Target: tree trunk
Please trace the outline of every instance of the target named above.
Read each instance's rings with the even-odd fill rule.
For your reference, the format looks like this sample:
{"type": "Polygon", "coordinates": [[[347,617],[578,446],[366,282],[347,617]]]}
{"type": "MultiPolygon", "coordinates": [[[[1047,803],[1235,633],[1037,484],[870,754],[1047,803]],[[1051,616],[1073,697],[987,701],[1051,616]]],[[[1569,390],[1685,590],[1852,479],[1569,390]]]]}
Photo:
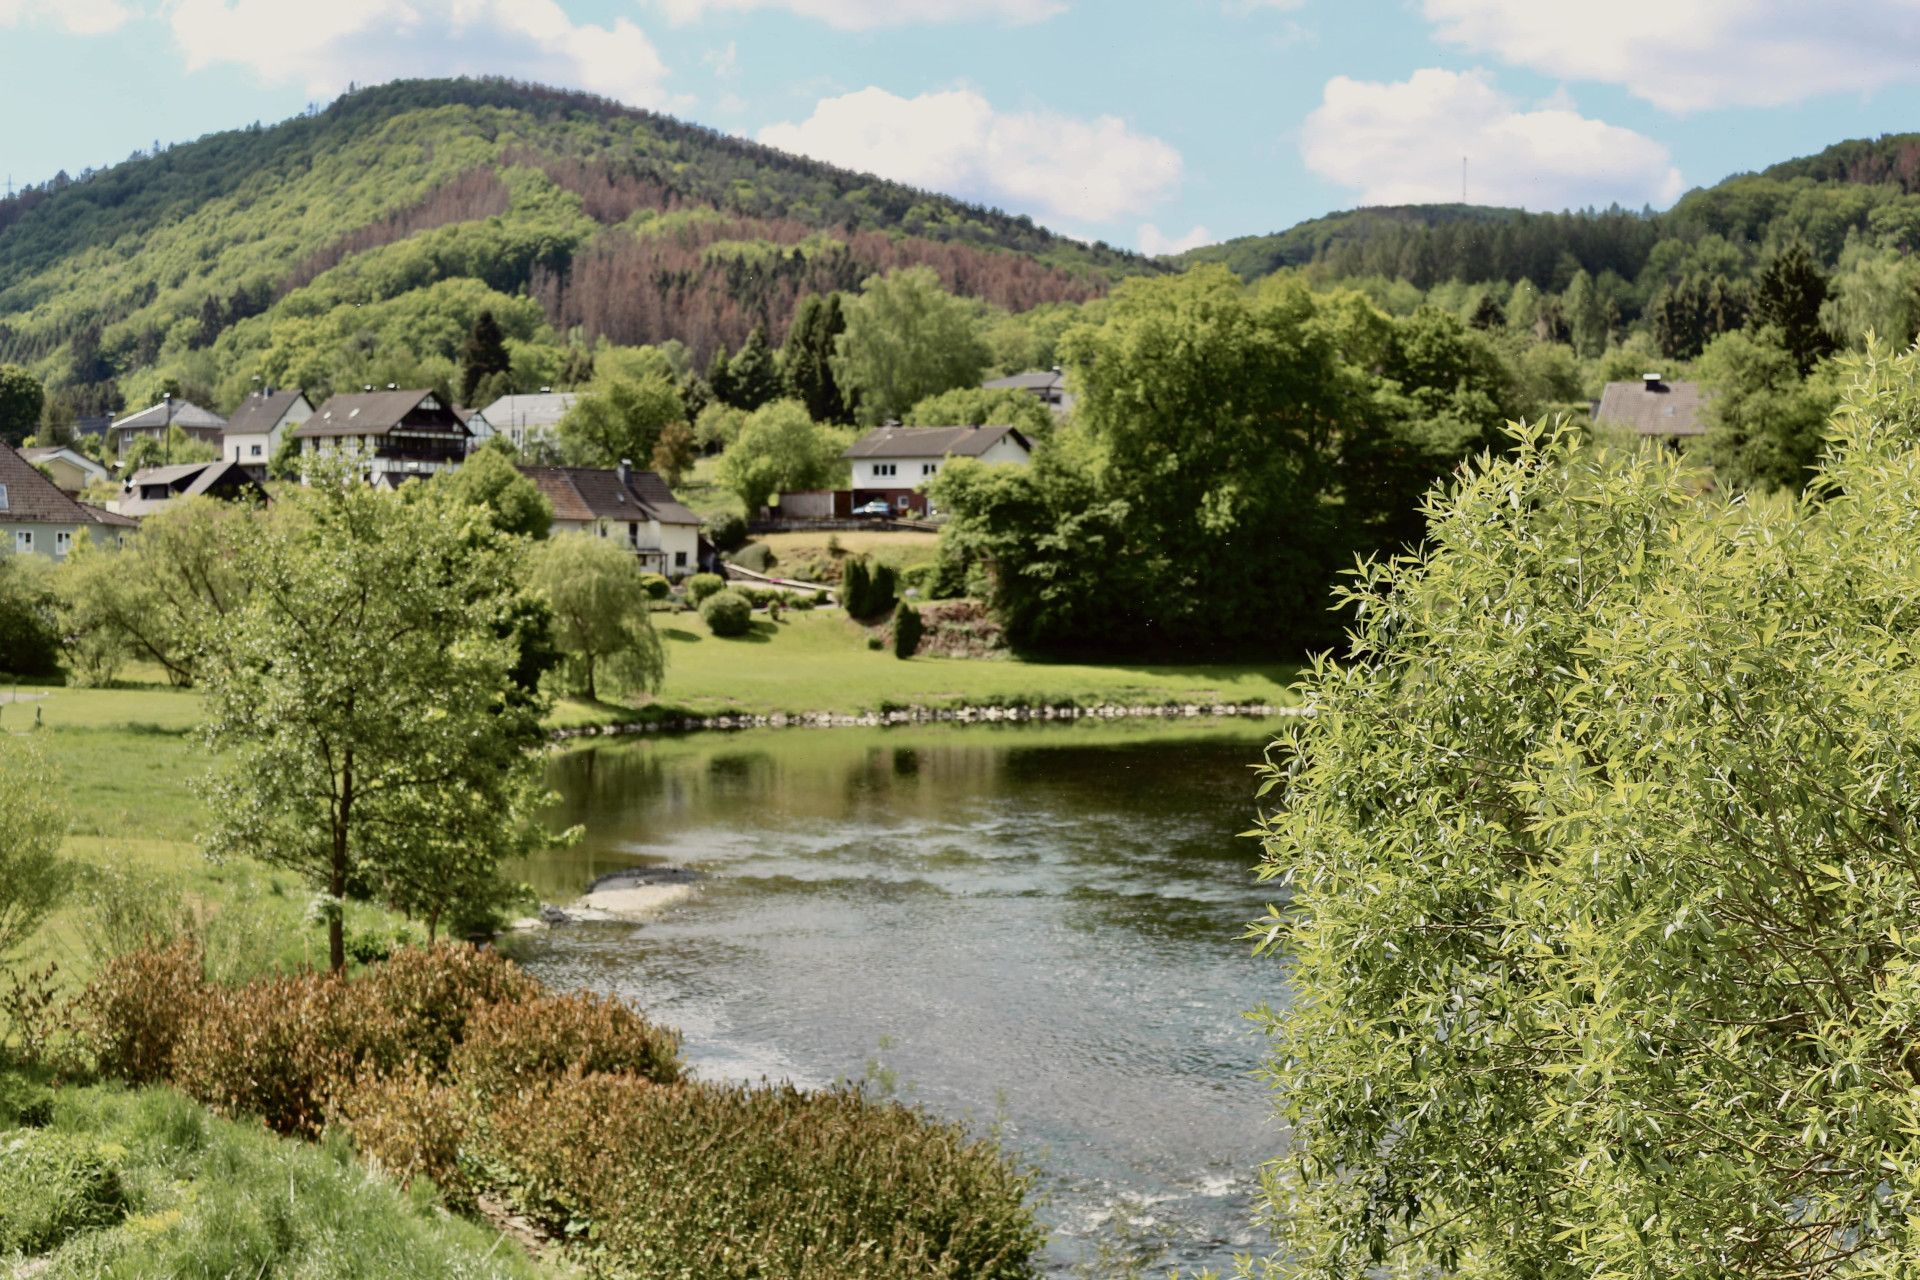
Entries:
{"type": "Polygon", "coordinates": [[[587,701],[592,702],[597,702],[594,678],[594,656],[589,652],[585,657],[586,689],[587,701]]]}
{"type": "Polygon", "coordinates": [[[330,970],[335,973],[343,973],[346,965],[344,946],[344,899],[346,885],[350,812],[353,796],[353,753],[349,749],[345,754],[339,803],[332,833],[332,858],[329,882],[330,903],[328,925],[330,970]]]}

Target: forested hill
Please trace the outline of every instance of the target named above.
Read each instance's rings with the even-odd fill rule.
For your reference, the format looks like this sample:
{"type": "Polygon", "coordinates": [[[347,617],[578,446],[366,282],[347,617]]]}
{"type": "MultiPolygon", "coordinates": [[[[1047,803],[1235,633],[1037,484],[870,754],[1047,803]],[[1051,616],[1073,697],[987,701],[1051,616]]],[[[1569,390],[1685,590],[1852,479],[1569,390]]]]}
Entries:
{"type": "Polygon", "coordinates": [[[1453,280],[1465,284],[1527,282],[1551,294],[1565,290],[1576,273],[1584,270],[1627,322],[1648,310],[1663,287],[1688,281],[1745,283],[1772,249],[1803,240],[1821,267],[1837,267],[1850,246],[1905,253],[1920,246],[1920,133],[1841,142],[1819,153],[1691,191],[1665,213],[1614,208],[1553,214],[1455,204],[1366,208],[1315,219],[1273,235],[1245,237],[1188,252],[1179,262],[1222,262],[1249,280],[1286,268],[1299,268],[1320,281],[1373,278],[1404,281],[1422,290],[1453,280]]]}
{"type": "Polygon", "coordinates": [[[1137,256],[1056,236],[1028,220],[827,165],[586,95],[489,79],[400,82],[349,94],[315,114],[206,137],[0,200],[0,360],[27,364],[78,407],[109,397],[140,402],[167,378],[230,404],[254,379],[319,387],[406,372],[381,366],[382,353],[403,349],[449,360],[480,308],[493,307],[512,341],[552,345],[554,334],[635,344],[680,339],[696,359],[739,346],[757,323],[778,341],[798,300],[900,265],[930,265],[951,289],[1012,311],[1095,296],[1122,275],[1160,269],[1137,256]]]}

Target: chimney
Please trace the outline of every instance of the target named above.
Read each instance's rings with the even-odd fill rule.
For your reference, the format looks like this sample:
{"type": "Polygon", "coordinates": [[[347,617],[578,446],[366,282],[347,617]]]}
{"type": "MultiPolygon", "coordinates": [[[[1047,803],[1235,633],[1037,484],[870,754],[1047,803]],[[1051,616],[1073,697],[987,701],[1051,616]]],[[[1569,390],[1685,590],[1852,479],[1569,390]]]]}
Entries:
{"type": "Polygon", "coordinates": [[[1644,390],[1651,393],[1663,392],[1667,390],[1660,372],[1647,372],[1642,375],[1644,390]]]}
{"type": "Polygon", "coordinates": [[[621,488],[623,492],[630,486],[631,460],[623,458],[619,463],[617,471],[621,488]]]}
{"type": "Polygon", "coordinates": [[[539,390],[543,394],[551,393],[551,387],[542,385],[539,390]]]}

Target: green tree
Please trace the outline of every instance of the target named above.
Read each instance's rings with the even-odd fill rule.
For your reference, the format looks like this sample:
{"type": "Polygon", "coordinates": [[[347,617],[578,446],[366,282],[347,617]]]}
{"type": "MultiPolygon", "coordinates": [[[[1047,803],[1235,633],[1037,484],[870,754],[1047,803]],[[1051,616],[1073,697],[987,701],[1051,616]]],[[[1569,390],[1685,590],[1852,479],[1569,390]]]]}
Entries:
{"type": "Polygon", "coordinates": [[[1793,356],[1799,374],[1805,377],[1819,360],[1832,353],[1833,343],[1821,320],[1821,309],[1828,295],[1827,281],[1806,242],[1798,239],[1770,257],[1756,279],[1753,291],[1753,320],[1759,325],[1777,329],[1786,350],[1793,356]]]}
{"type": "Polygon", "coordinates": [[[563,453],[571,464],[592,467],[613,467],[625,460],[644,467],[668,424],[685,421],[685,409],[673,379],[656,373],[636,381],[618,377],[598,383],[591,392],[582,396],[555,427],[563,453]]]}
{"type": "Polygon", "coordinates": [[[1920,263],[1910,255],[1882,250],[1860,242],[1849,243],[1831,280],[1831,294],[1822,307],[1821,318],[1826,327],[1845,344],[1856,348],[1864,346],[1868,333],[1895,346],[1909,345],[1920,332],[1920,263]]]}
{"type": "Polygon", "coordinates": [[[551,539],[532,554],[531,581],[553,608],[553,638],[563,658],[562,675],[568,689],[594,701],[603,687],[657,691],[664,680],[666,653],[650,621],[648,576],[635,555],[610,541],[572,532],[551,539]]]}
{"type": "Polygon", "coordinates": [[[1812,501],[1702,502],[1685,462],[1661,451],[1621,460],[1583,449],[1575,433],[1526,435],[1516,458],[1479,463],[1438,506],[1427,555],[1367,568],[1349,593],[1350,655],[1314,666],[1303,717],[1268,752],[1262,871],[1286,896],[1251,932],[1284,967],[1285,1000],[1259,1012],[1285,1148],[1263,1174],[1262,1213],[1281,1233],[1263,1274],[1305,1277],[1829,1277],[1909,1274],[1920,1251],[1915,1043],[1920,1007],[1911,904],[1920,889],[1920,793],[1904,785],[1920,720],[1915,655],[1890,639],[1920,627],[1915,593],[1920,360],[1875,357],[1835,421],[1834,452],[1812,501]]]}
{"type": "Polygon", "coordinates": [[[450,500],[485,509],[496,527],[503,532],[536,539],[546,538],[553,520],[553,508],[536,483],[515,466],[512,444],[503,437],[494,436],[470,455],[460,467],[438,474],[431,483],[444,491],[450,500]]]}
{"type": "Polygon", "coordinates": [[[866,279],[859,295],[848,298],[843,305],[845,329],[835,340],[835,354],[829,365],[840,388],[855,398],[857,420],[870,426],[901,415],[927,396],[978,383],[989,358],[974,304],[946,293],[931,268],[913,267],[866,279]]]}
{"type": "Polygon", "coordinates": [[[720,458],[716,475],[719,485],[739,496],[749,515],[766,506],[776,493],[829,487],[847,469],[841,455],[847,443],[842,433],[816,425],[799,402],[781,399],[749,415],[737,439],[720,458]]]}
{"type": "Polygon", "coordinates": [[[708,390],[715,402],[737,408],[728,355],[724,349],[716,348],[704,379],[708,390]]]}
{"type": "Polygon", "coordinates": [[[1785,345],[1779,330],[1769,327],[1756,331],[1738,331],[1720,336],[1709,345],[1698,362],[1697,375],[1714,392],[1703,408],[1707,431],[1701,443],[1702,455],[1713,466],[1718,483],[1729,489],[1800,489],[1813,477],[1828,418],[1839,398],[1838,372],[1824,365],[1803,381],[1794,355],[1785,345]]]}
{"type": "Polygon", "coordinates": [[[723,450],[731,445],[738,437],[748,416],[742,411],[717,401],[707,405],[699,414],[694,427],[695,441],[699,448],[712,452],[723,450]]]}
{"type": "Polygon", "coordinates": [[[204,671],[205,651],[212,638],[229,626],[248,600],[253,584],[240,568],[240,549],[256,535],[263,517],[254,508],[203,497],[176,500],[143,520],[139,534],[116,549],[91,545],[74,553],[57,578],[62,630],[97,651],[97,662],[107,662],[116,651],[160,667],[173,685],[193,685],[204,671]]]}
{"type": "Polygon", "coordinates": [[[1565,290],[1561,300],[1562,311],[1571,336],[1571,344],[1578,355],[1588,359],[1597,356],[1606,348],[1609,336],[1605,304],[1592,279],[1584,269],[1575,273],[1565,290]]]}
{"type": "Polygon", "coordinates": [[[815,421],[833,423],[851,422],[851,417],[833,372],[834,340],[846,329],[840,294],[835,292],[823,296],[810,294],[798,306],[783,348],[782,370],[789,396],[800,401],[815,421]]]}
{"type": "Polygon", "coordinates": [[[207,736],[222,760],[207,786],[210,854],[253,856],[300,872],[326,897],[330,967],[344,970],[343,905],[348,897],[378,898],[424,918],[435,933],[443,914],[463,912],[498,898],[498,862],[539,844],[541,697],[524,683],[522,631],[504,621],[530,616],[519,601],[526,542],[500,533],[476,509],[446,502],[408,501],[351,482],[344,470],[323,468],[311,487],[285,493],[270,518],[236,549],[240,573],[257,587],[214,638],[206,673],[207,736]]]}
{"type": "Polygon", "coordinates": [[[59,803],[62,785],[40,750],[29,736],[0,731],[0,960],[7,960],[21,947],[72,886],[74,867],[58,856],[67,825],[59,803]]]}
{"type": "Polygon", "coordinates": [[[133,440],[119,460],[122,477],[129,477],[141,470],[155,466],[217,461],[220,455],[217,447],[191,436],[178,425],[169,429],[165,440],[143,435],[133,440]]]}
{"type": "Polygon", "coordinates": [[[0,673],[16,676],[50,676],[59,673],[60,637],[53,572],[44,557],[15,553],[9,548],[0,550],[0,673]]]}
{"type": "Polygon", "coordinates": [[[1055,422],[1053,412],[1036,397],[1024,391],[1006,389],[994,391],[976,387],[962,387],[922,399],[907,410],[901,421],[908,426],[1003,425],[1016,426],[1031,440],[1050,430],[1055,422]]]}
{"type": "Polygon", "coordinates": [[[0,364],[0,442],[17,447],[38,428],[45,401],[45,390],[41,382],[20,365],[0,364]]]}
{"type": "Polygon", "coordinates": [[[762,326],[756,325],[740,349],[729,362],[728,371],[731,395],[730,403],[743,410],[751,412],[779,397],[784,389],[781,372],[762,326]]]}
{"type": "MultiPolygon", "coordinates": [[[[482,384],[493,378],[508,379],[511,373],[511,359],[506,343],[506,336],[491,309],[483,309],[478,314],[461,353],[461,403],[476,404],[475,395],[482,384]]],[[[508,383],[501,381],[494,384],[496,388],[508,383]]]]}
{"type": "Polygon", "coordinates": [[[893,649],[896,657],[902,659],[911,658],[917,650],[924,632],[924,624],[919,611],[907,601],[901,600],[896,607],[893,620],[893,649]]]}

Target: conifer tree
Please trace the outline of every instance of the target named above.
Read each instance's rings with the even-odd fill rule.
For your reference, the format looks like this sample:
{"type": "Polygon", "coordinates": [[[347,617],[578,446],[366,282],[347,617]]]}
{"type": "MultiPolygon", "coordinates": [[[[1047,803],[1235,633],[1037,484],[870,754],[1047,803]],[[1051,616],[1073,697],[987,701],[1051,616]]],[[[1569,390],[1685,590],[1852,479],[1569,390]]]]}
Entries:
{"type": "Polygon", "coordinates": [[[461,394],[463,403],[472,403],[472,397],[482,381],[490,375],[510,373],[510,357],[506,347],[504,335],[491,310],[482,310],[477,317],[472,331],[462,351],[462,373],[461,394]]]}
{"type": "Polygon", "coordinates": [[[762,326],[756,325],[745,342],[728,364],[733,404],[739,408],[751,412],[779,397],[782,390],[781,374],[762,326]]]}
{"type": "Polygon", "coordinates": [[[835,337],[846,328],[838,291],[825,296],[810,295],[800,304],[783,349],[783,371],[789,393],[803,403],[815,421],[843,423],[852,419],[831,367],[835,337]]]}

